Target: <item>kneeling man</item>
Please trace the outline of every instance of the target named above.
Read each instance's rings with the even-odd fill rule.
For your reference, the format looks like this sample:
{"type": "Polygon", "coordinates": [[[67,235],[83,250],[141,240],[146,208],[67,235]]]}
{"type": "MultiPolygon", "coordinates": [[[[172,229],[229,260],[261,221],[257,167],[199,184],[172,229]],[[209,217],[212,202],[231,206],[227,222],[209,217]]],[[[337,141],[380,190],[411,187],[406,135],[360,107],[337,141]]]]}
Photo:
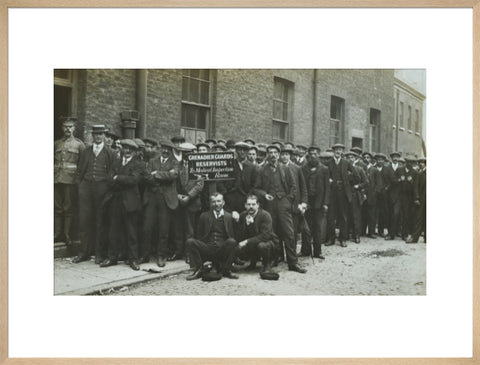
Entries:
{"type": "Polygon", "coordinates": [[[201,214],[199,220],[197,232],[198,239],[191,238],[186,241],[186,252],[194,269],[194,273],[186,278],[192,280],[200,278],[203,273],[203,263],[207,261],[212,261],[216,270],[224,276],[233,279],[238,279],[238,276],[232,273],[231,269],[237,246],[234,236],[232,214],[223,210],[225,202],[222,194],[216,192],[210,196],[211,209],[201,214]]]}
{"type": "Polygon", "coordinates": [[[238,224],[238,235],[240,251],[240,256],[247,256],[250,260],[250,265],[246,268],[251,270],[255,269],[258,259],[261,258],[263,266],[261,273],[271,271],[271,267],[275,245],[274,241],[279,239],[273,232],[272,227],[272,219],[270,213],[264,210],[259,207],[258,197],[254,195],[248,195],[245,205],[246,210],[241,213],[238,224]]]}

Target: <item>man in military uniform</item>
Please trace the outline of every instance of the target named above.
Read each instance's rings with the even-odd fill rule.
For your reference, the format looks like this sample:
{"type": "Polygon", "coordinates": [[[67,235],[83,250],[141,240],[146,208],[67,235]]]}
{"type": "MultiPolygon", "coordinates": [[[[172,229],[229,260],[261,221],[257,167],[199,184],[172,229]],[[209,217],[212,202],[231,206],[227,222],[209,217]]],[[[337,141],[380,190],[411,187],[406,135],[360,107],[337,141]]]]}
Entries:
{"type": "Polygon", "coordinates": [[[54,142],[54,241],[56,242],[60,240],[62,233],[66,244],[71,243],[70,232],[73,216],[73,206],[75,199],[77,187],[77,170],[80,153],[85,149],[84,143],[73,135],[76,118],[69,117],[62,120],[63,137],[54,142]]]}

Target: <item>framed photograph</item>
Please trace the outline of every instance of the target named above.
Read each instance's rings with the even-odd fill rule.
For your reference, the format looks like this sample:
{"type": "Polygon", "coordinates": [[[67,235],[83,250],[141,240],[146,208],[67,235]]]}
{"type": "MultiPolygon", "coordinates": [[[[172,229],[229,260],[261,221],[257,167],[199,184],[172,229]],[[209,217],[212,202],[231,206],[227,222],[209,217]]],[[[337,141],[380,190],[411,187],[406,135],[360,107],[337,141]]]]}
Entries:
{"type": "MultiPolygon", "coordinates": [[[[54,2],[40,5],[13,1],[1,7],[2,84],[0,138],[1,151],[0,290],[0,363],[119,363],[311,364],[316,363],[479,363],[479,324],[478,177],[479,59],[480,9],[476,1],[423,3],[366,1],[348,5],[335,2],[220,2],[102,3],[54,2]],[[368,204],[368,191],[360,189],[360,152],[373,152],[377,161],[389,160],[405,192],[413,160],[416,173],[426,175],[427,151],[429,175],[425,198],[415,200],[415,223],[421,220],[420,206],[426,207],[425,228],[412,229],[404,218],[401,227],[387,222],[385,228],[357,234],[355,213],[347,219],[352,232],[346,232],[341,212],[330,220],[327,210],[335,204],[320,204],[329,236],[322,258],[314,242],[324,231],[314,231],[310,255],[292,264],[287,234],[282,233],[287,258],[274,271],[262,255],[262,270],[271,281],[255,279],[210,283],[195,279],[218,280],[212,271],[233,279],[238,275],[228,259],[226,268],[215,258],[197,263],[192,238],[183,252],[172,249],[143,262],[140,253],[129,255],[134,244],[125,239],[128,254],[122,259],[119,234],[123,215],[100,226],[110,228],[108,254],[84,244],[86,218],[95,213],[82,206],[79,226],[65,208],[59,221],[57,198],[71,181],[74,155],[82,156],[75,164],[82,176],[76,204],[82,204],[104,172],[87,158],[107,164],[104,133],[111,133],[115,172],[107,176],[113,193],[100,199],[111,217],[128,209],[120,185],[132,158],[146,171],[153,195],[164,189],[171,167],[160,171],[170,158],[184,159],[185,179],[203,178],[228,198],[206,200],[216,234],[229,235],[215,220],[235,219],[249,235],[258,213],[254,198],[244,216],[235,217],[234,201],[228,184],[255,164],[255,191],[267,212],[289,201],[275,151],[300,163],[303,156],[315,162],[317,158],[299,150],[299,146],[319,147],[330,179],[326,181],[341,211],[340,199],[352,185],[354,201],[368,204]],[[265,142],[266,163],[245,154],[257,142],[265,142]],[[338,167],[342,148],[351,167],[347,183],[338,167]],[[140,144],[160,142],[158,158],[152,154],[140,144]],[[189,146],[209,146],[191,155],[189,146]],[[204,262],[211,263],[212,275],[206,275],[204,262]]],[[[180,181],[177,187],[179,205],[191,198],[180,181]]],[[[159,234],[163,219],[141,232],[159,234]]],[[[299,230],[306,235],[307,217],[299,230]]],[[[397,208],[402,217],[414,214],[397,208]]],[[[298,254],[307,253],[299,244],[298,254]]]]}

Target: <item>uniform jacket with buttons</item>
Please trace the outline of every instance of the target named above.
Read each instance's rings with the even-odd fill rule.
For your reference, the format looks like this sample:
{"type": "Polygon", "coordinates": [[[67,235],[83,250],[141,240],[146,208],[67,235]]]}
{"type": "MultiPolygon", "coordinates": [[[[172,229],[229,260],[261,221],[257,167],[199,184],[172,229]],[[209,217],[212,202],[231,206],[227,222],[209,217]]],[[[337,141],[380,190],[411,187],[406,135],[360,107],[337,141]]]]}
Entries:
{"type": "Polygon", "coordinates": [[[85,148],[84,143],[79,139],[73,136],[66,139],[60,139],[54,142],[54,183],[70,184],[74,184],[78,182],[77,171],[80,154],[85,148]]]}

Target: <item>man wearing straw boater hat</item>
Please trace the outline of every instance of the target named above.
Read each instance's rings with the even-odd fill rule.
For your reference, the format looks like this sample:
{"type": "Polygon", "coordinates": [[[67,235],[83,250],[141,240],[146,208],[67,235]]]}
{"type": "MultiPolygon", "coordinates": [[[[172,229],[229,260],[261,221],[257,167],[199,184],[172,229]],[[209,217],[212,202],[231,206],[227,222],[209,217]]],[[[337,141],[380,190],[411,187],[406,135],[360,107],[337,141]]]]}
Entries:
{"type": "Polygon", "coordinates": [[[112,170],[113,163],[115,159],[114,152],[104,144],[104,141],[106,129],[104,125],[93,125],[91,131],[93,140],[93,144],[81,153],[78,166],[79,186],[79,232],[81,244],[80,254],[72,260],[73,264],[90,259],[91,252],[95,252],[95,263],[100,264],[106,256],[106,247],[104,227],[104,210],[103,203],[105,195],[108,190],[108,185],[112,170]]]}

